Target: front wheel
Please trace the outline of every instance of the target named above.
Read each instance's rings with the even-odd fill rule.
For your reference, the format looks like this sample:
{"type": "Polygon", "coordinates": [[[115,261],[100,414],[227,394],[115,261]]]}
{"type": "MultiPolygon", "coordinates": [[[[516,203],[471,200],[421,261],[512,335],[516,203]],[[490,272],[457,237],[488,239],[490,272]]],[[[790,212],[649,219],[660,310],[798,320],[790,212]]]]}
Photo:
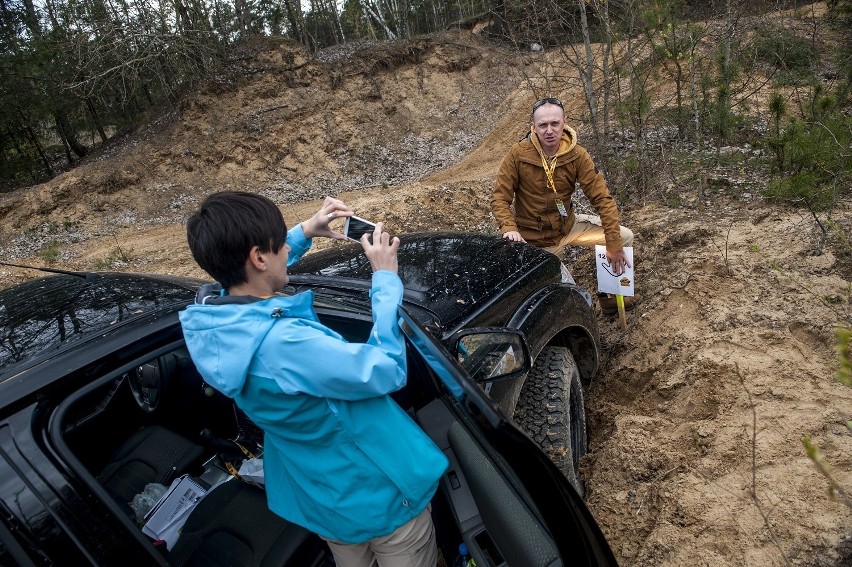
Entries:
{"type": "Polygon", "coordinates": [[[587,435],[582,386],[578,367],[570,350],[566,347],[550,346],[544,348],[538,356],[523,386],[515,412],[515,421],[545,452],[563,473],[580,495],[584,496],[584,487],[579,474],[579,459],[587,452],[587,435]]]}

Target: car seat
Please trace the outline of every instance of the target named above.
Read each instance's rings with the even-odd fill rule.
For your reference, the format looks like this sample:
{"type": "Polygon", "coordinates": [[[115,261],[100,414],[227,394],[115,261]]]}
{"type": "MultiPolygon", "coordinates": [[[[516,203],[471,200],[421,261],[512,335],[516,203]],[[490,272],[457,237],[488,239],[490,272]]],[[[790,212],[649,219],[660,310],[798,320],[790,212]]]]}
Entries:
{"type": "Polygon", "coordinates": [[[174,566],[207,567],[226,566],[259,567],[291,565],[301,567],[315,567],[333,564],[327,544],[314,534],[303,528],[281,518],[268,509],[265,493],[261,488],[236,479],[232,479],[214,488],[198,503],[181,529],[181,534],[168,555],[168,563],[174,566]]]}
{"type": "Polygon", "coordinates": [[[130,505],[135,495],[143,492],[148,483],[157,483],[167,486],[178,476],[191,471],[200,464],[204,453],[203,447],[170,430],[158,425],[151,425],[137,431],[123,442],[112,454],[96,479],[125,510],[131,519],[134,515],[130,505]]]}

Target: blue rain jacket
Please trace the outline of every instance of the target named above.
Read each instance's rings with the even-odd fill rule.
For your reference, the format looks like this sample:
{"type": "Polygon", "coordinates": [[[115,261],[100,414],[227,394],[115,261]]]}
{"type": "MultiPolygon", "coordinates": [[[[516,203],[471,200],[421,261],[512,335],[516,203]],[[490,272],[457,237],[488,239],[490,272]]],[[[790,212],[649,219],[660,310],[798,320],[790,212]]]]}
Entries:
{"type": "MultiPolygon", "coordinates": [[[[201,288],[195,303],[180,313],[186,343],[194,363],[206,382],[229,397],[265,432],[263,459],[268,505],[273,512],[326,538],[346,543],[358,543],[386,535],[418,515],[429,504],[448,462],[444,454],[388,394],[406,385],[405,343],[399,328],[397,311],[404,291],[399,276],[386,270],[373,273],[371,296],[374,325],[367,343],[351,343],[320,323],[312,307],[313,291],[265,299],[227,296],[216,283],[201,288]]],[[[290,265],[311,247],[299,225],[288,232],[287,242],[291,247],[290,265]]]]}

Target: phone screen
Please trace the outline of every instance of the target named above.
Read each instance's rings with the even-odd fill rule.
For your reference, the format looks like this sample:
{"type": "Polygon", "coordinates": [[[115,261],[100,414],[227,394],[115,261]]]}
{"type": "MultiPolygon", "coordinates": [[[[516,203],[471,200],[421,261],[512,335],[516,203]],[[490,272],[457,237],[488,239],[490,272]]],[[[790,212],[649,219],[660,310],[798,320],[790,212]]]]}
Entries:
{"type": "Polygon", "coordinates": [[[360,241],[362,235],[366,233],[372,234],[375,228],[375,224],[355,216],[345,218],[344,234],[349,238],[353,240],[360,241]]]}

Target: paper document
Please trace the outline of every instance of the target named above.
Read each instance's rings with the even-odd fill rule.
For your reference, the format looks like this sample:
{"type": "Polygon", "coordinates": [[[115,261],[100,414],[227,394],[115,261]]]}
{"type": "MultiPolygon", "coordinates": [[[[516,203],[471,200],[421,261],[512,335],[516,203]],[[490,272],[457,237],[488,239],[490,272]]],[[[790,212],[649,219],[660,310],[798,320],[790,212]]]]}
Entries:
{"type": "Polygon", "coordinates": [[[146,516],[146,522],[142,529],[143,533],[156,540],[164,540],[170,550],[178,538],[180,530],[191,512],[202,497],[206,494],[207,490],[189,476],[183,475],[173,481],[169,488],[159,501],[146,516]]]}
{"type": "Polygon", "coordinates": [[[624,251],[627,257],[630,267],[625,267],[624,271],[620,273],[615,273],[606,255],[606,247],[603,245],[596,245],[595,250],[596,258],[598,290],[603,293],[626,296],[634,296],[633,247],[624,247],[624,251]]]}
{"type": "Polygon", "coordinates": [[[263,458],[256,458],[245,459],[242,463],[238,471],[238,475],[245,480],[256,484],[262,487],[265,483],[263,464],[263,458]]]}

